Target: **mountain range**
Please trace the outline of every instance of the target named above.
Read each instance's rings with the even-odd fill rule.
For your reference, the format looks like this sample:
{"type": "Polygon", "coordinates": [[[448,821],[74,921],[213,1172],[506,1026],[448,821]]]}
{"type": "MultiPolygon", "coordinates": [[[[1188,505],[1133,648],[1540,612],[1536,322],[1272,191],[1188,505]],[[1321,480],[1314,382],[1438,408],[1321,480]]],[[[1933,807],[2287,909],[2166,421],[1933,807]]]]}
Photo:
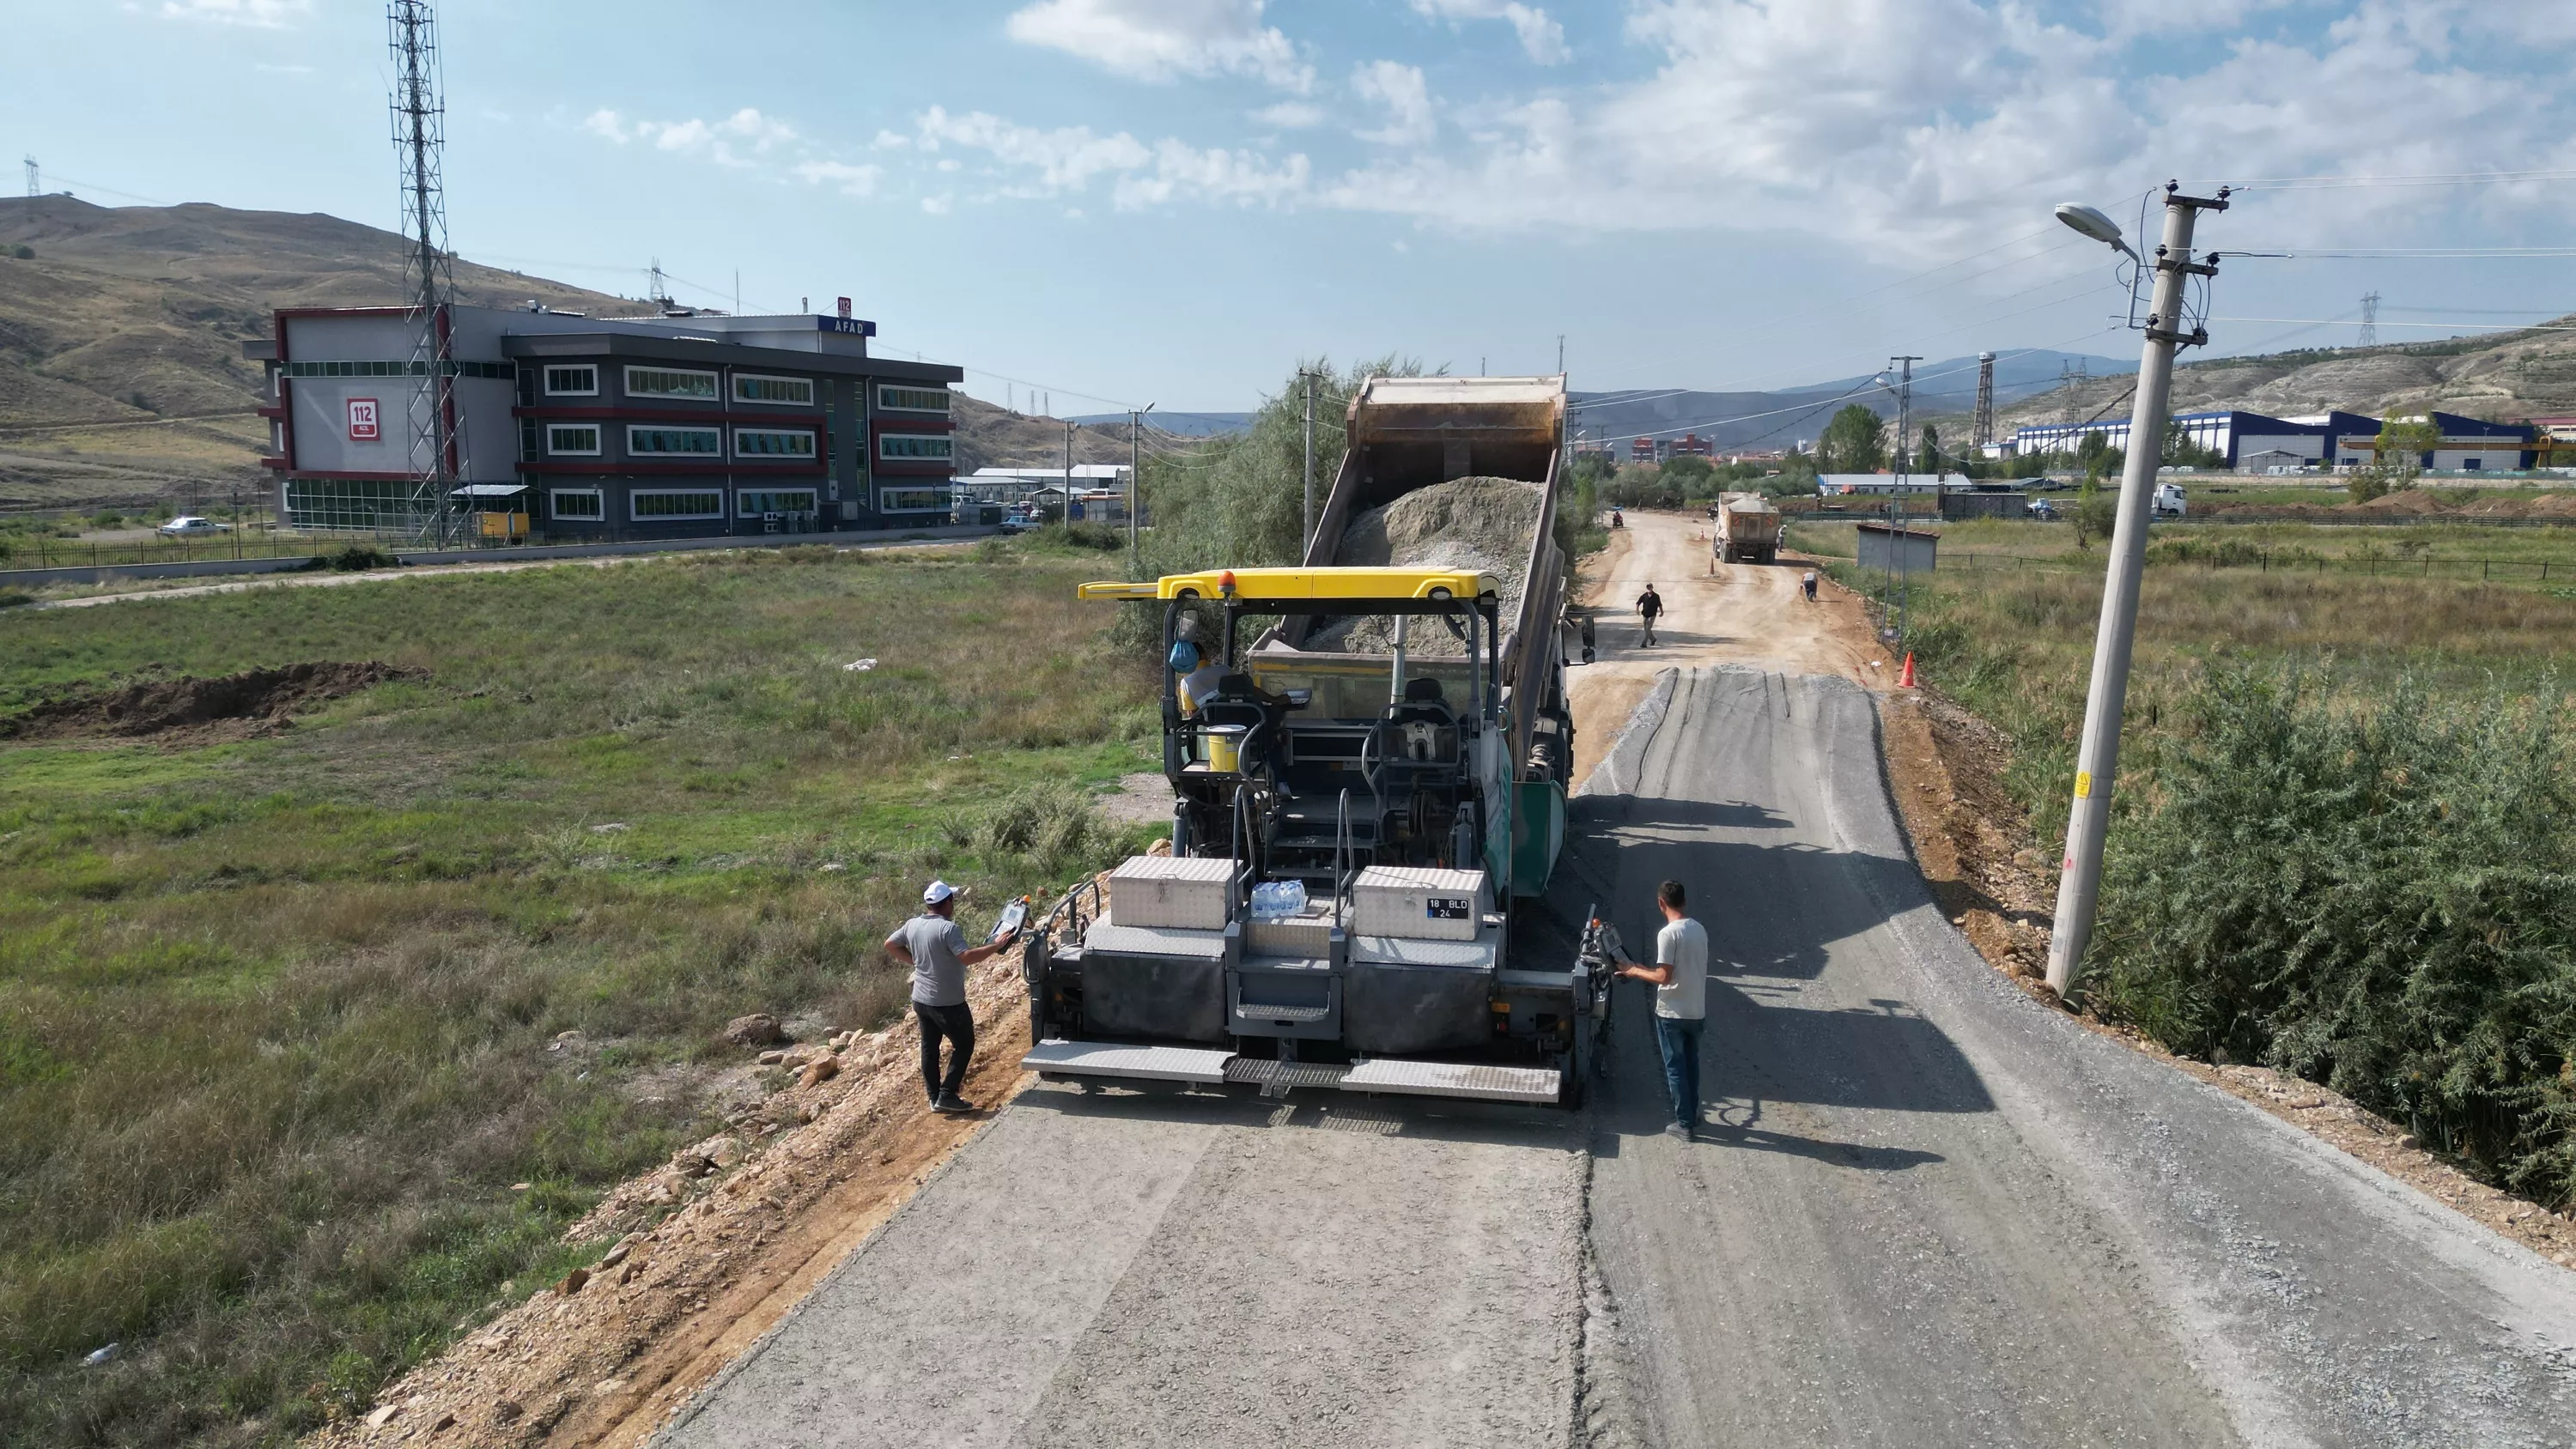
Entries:
{"type": "MultiPolygon", "coordinates": [[[[266,334],[276,307],[383,304],[401,296],[405,243],[394,233],[325,215],[246,211],[211,205],[104,208],[66,196],[0,199],[0,508],[126,505],[173,497],[201,505],[265,489],[259,367],[241,358],[240,341],[266,334]]],[[[2444,410],[2500,419],[2576,414],[2576,328],[2566,320],[2544,327],[2478,337],[2201,360],[2177,369],[2176,410],[2234,407],[2275,414],[2444,410]]],[[[1896,398],[1874,373],[1761,392],[1651,389],[1572,393],[1572,425],[1584,439],[1698,434],[1722,449],[1768,449],[1813,436],[1846,401],[1892,415],[1896,398]]],[[[1998,430],[2026,422],[2124,414],[2135,363],[2040,350],[1996,349],[1998,430]],[[2065,370],[2081,365],[2086,379],[2064,384],[2065,370]]],[[[1060,464],[1070,430],[1075,462],[1118,462],[1128,457],[1126,414],[1036,418],[961,396],[956,405],[959,467],[1060,464]]],[[[497,306],[545,305],[614,315],[651,305],[458,258],[454,269],[459,300],[497,306]]],[[[1963,433],[1975,398],[1976,358],[1964,356],[1916,364],[1914,412],[1952,437],[1963,433]]],[[[1157,432],[1191,437],[1243,430],[1252,413],[1154,414],[1157,432]]]]}

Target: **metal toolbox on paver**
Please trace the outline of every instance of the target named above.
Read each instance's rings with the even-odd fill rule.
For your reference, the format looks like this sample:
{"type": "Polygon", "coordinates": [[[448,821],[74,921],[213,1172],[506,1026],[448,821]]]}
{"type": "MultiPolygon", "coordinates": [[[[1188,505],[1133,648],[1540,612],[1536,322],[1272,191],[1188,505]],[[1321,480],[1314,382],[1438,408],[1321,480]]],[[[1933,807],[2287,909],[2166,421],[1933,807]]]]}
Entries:
{"type": "Polygon", "coordinates": [[[1228,923],[1234,866],[1225,859],[1140,856],[1129,859],[1114,870],[1109,881],[1111,907],[1120,926],[1222,931],[1228,923]]]}
{"type": "Polygon", "coordinates": [[[1352,936],[1384,936],[1420,940],[1474,941],[1479,936],[1484,916],[1494,909],[1486,872],[1410,866],[1370,866],[1359,873],[1351,886],[1351,914],[1347,929],[1352,936]]]}

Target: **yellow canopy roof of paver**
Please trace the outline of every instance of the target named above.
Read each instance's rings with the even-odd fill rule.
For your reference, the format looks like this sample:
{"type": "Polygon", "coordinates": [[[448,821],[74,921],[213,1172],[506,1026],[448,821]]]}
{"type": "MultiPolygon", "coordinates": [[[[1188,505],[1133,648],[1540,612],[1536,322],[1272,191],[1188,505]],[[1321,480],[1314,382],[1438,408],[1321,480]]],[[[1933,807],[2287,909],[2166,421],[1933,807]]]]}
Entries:
{"type": "Polygon", "coordinates": [[[1077,596],[1085,600],[1209,598],[1231,597],[1239,601],[1281,601],[1462,598],[1473,599],[1490,587],[1482,574],[1474,571],[1388,567],[1320,567],[1214,570],[1165,576],[1154,582],[1095,582],[1080,584],[1077,596]]]}

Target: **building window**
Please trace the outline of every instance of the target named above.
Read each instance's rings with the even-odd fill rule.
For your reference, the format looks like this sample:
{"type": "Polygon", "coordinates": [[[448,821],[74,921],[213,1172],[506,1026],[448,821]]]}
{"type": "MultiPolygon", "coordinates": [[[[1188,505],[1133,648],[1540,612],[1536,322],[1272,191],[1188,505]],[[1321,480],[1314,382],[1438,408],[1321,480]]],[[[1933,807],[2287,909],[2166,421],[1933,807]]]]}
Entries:
{"type": "Polygon", "coordinates": [[[638,521],[662,521],[686,519],[721,519],[725,516],[723,494],[717,490],[638,489],[630,493],[631,516],[638,521]]]}
{"type": "Polygon", "coordinates": [[[885,489],[880,496],[880,510],[887,513],[926,511],[932,510],[945,511],[951,507],[950,490],[943,488],[917,488],[913,489],[885,489]]]}
{"type": "Polygon", "coordinates": [[[670,455],[712,457],[722,456],[721,429],[654,425],[630,425],[627,429],[627,447],[630,454],[641,456],[666,456],[670,455]]]}
{"type": "Polygon", "coordinates": [[[604,518],[603,494],[601,489],[551,489],[549,496],[550,517],[560,521],[598,521],[604,518]]]}
{"type": "Polygon", "coordinates": [[[947,414],[951,411],[950,393],[945,389],[931,389],[885,385],[880,385],[877,390],[878,407],[883,410],[909,411],[947,414]]]}
{"type": "Polygon", "coordinates": [[[549,424],[546,429],[546,451],[551,456],[598,456],[601,452],[600,429],[596,424],[549,424]]]}
{"type": "Polygon", "coordinates": [[[738,373],[733,378],[733,394],[736,400],[751,403],[804,406],[813,406],[815,398],[813,381],[804,378],[738,373]]]}
{"type": "Polygon", "coordinates": [[[756,518],[769,513],[811,513],[817,510],[817,491],[811,488],[789,489],[742,490],[738,494],[737,517],[756,518]]]}
{"type": "Polygon", "coordinates": [[[550,365],[544,368],[544,392],[550,396],[596,396],[599,390],[596,366],[589,365],[568,366],[550,365]]]}
{"type": "Polygon", "coordinates": [[[894,461],[931,460],[945,461],[952,457],[952,439],[945,435],[884,434],[879,437],[879,459],[894,461]]]}
{"type": "Polygon", "coordinates": [[[629,366],[625,370],[625,391],[631,397],[663,397],[713,401],[718,398],[717,373],[704,371],[629,366]]]}
{"type": "Polygon", "coordinates": [[[739,458],[775,457],[811,461],[816,455],[815,435],[812,431],[736,428],[734,435],[735,455],[739,458]]]}

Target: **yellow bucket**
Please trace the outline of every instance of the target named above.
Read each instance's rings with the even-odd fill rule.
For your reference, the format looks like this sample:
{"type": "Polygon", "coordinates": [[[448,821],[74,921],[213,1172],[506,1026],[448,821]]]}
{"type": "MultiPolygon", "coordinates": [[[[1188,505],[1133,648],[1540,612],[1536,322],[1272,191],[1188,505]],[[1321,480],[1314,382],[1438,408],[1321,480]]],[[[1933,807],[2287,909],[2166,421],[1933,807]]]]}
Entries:
{"type": "Polygon", "coordinates": [[[1240,771],[1240,748],[1247,729],[1242,726],[1214,726],[1203,731],[1209,769],[1214,772],[1233,773],[1240,771]]]}

